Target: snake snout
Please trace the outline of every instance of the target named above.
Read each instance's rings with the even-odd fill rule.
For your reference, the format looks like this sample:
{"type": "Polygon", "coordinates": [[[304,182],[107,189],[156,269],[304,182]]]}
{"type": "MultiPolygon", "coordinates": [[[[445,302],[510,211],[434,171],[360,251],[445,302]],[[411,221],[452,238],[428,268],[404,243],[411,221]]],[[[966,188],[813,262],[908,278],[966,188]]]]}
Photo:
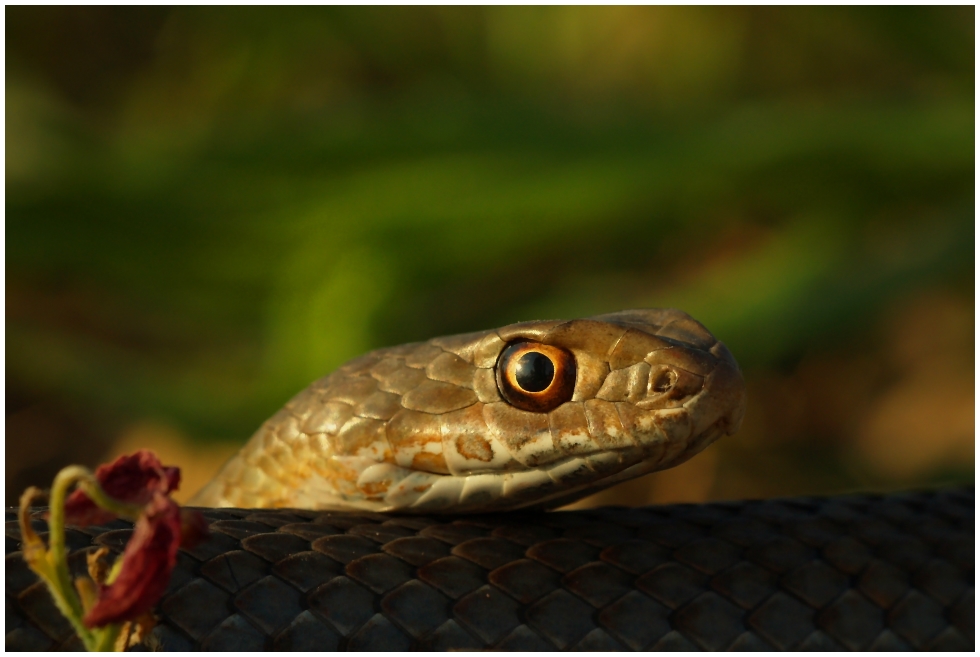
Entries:
{"type": "Polygon", "coordinates": [[[744,379],[738,366],[724,344],[719,342],[710,352],[718,359],[715,365],[705,380],[704,390],[690,405],[694,429],[692,435],[696,436],[714,426],[721,431],[719,435],[732,435],[738,431],[744,417],[746,405],[746,392],[744,379]]]}

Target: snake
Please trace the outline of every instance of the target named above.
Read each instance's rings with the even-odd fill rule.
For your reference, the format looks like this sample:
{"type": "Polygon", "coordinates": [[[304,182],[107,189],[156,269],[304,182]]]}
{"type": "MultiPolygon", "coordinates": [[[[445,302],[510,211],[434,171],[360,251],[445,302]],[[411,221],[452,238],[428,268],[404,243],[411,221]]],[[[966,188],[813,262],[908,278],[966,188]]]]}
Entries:
{"type": "MultiPolygon", "coordinates": [[[[972,489],[629,508],[553,511],[609,485],[682,463],[741,425],[746,405],[745,381],[731,352],[695,319],[676,309],[637,309],[573,320],[534,321],[372,351],[314,382],[270,418],[191,501],[211,523],[211,539],[182,553],[170,586],[156,610],[159,621],[141,647],[164,650],[554,650],[973,649],[973,493],[972,489]]],[[[73,649],[78,643],[20,557],[18,529],[7,512],[7,650],[73,649]]],[[[110,525],[68,530],[75,569],[100,545],[120,552],[133,528],[121,519],[110,525]]],[[[34,515],[39,531],[45,529],[40,508],[34,515]]]]}

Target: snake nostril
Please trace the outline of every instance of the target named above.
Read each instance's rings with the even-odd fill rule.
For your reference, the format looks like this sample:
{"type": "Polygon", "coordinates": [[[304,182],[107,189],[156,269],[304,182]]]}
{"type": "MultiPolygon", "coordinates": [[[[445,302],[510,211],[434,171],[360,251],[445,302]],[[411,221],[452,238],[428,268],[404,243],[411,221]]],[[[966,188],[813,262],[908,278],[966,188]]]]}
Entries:
{"type": "Polygon", "coordinates": [[[651,384],[652,391],[659,393],[664,393],[670,390],[675,385],[677,378],[677,373],[669,369],[665,369],[656,374],[651,384]]]}

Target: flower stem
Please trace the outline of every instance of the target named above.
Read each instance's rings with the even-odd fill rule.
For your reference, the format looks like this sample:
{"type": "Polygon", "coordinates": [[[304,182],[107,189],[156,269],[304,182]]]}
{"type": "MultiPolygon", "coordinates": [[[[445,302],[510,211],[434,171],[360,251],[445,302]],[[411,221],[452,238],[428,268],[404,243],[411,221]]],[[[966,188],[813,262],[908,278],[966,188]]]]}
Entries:
{"type": "MultiPolygon", "coordinates": [[[[113,623],[102,628],[95,646],[94,651],[104,652],[117,650],[117,643],[124,624],[113,623]]],[[[125,650],[124,646],[119,650],[125,650]]]]}
{"type": "Polygon", "coordinates": [[[35,570],[44,580],[58,609],[68,619],[88,651],[95,649],[97,638],[83,623],[82,619],[84,614],[83,606],[72,583],[67,564],[65,540],[64,505],[68,489],[79,478],[92,477],[91,471],[79,466],[70,466],[60,471],[54,480],[49,503],[49,549],[42,559],[44,568],[35,570]]]}

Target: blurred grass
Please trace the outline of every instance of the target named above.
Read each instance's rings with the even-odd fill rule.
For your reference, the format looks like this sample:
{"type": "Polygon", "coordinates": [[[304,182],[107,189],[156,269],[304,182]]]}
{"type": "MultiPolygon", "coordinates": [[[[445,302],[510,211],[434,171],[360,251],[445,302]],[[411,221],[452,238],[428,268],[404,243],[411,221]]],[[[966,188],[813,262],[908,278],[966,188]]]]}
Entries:
{"type": "Polygon", "coordinates": [[[973,479],[973,433],[947,417],[972,414],[974,135],[973,8],[124,8],[12,7],[7,13],[7,499],[70,460],[96,461],[149,422],[192,443],[243,440],[292,394],[345,360],[374,347],[539,317],[574,317],[638,306],[677,306],[696,316],[731,347],[751,384],[750,413],[743,432],[685,467],[700,469],[698,490],[680,491],[666,476],[633,485],[629,500],[717,497],[918,485],[973,479]],[[917,470],[880,468],[873,410],[924,376],[956,381],[965,401],[926,423],[921,440],[951,446],[917,470]],[[917,345],[950,335],[940,371],[911,370],[889,355],[890,326],[924,306],[938,318],[908,340],[917,345]],[[861,390],[807,373],[814,363],[842,363],[861,390]],[[817,398],[843,420],[827,423],[815,409],[786,419],[785,407],[811,407],[817,398]],[[48,448],[23,447],[43,433],[48,448]]]}

